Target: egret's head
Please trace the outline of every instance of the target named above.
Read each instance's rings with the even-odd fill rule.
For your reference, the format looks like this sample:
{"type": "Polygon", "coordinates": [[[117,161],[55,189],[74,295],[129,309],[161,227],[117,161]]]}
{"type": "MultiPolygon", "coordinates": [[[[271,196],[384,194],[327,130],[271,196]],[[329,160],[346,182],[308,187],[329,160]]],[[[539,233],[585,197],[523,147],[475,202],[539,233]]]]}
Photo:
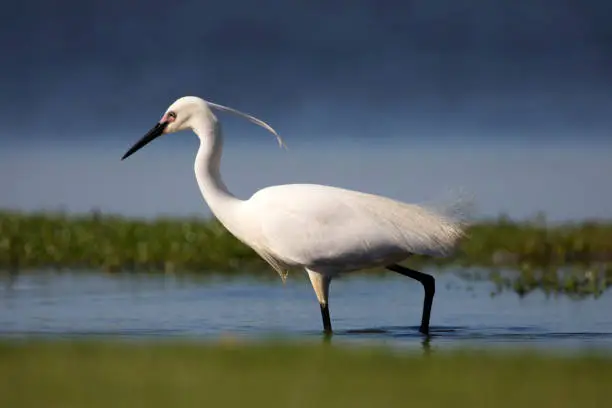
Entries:
{"type": "Polygon", "coordinates": [[[208,105],[203,99],[191,96],[187,96],[178,99],[170,105],[160,120],[158,125],[163,125],[162,134],[166,134],[173,133],[192,128],[192,119],[196,117],[208,116],[212,119],[212,114],[208,105]]]}
{"type": "Polygon", "coordinates": [[[212,115],[206,101],[200,98],[191,96],[186,96],[178,99],[169,106],[157,124],[152,128],[123,155],[122,160],[128,157],[155,139],[164,134],[174,133],[191,128],[193,117],[200,116],[212,115]]]}
{"type": "Polygon", "coordinates": [[[196,119],[206,118],[210,121],[214,121],[215,117],[210,109],[212,108],[236,114],[247,119],[256,124],[265,128],[276,136],[281,146],[283,146],[284,142],[274,129],[264,122],[254,117],[225,106],[206,101],[198,97],[190,96],[186,96],[178,99],[170,105],[158,123],[127,151],[122,158],[122,160],[128,157],[161,135],[166,134],[173,133],[188,129],[192,129],[196,119]]]}

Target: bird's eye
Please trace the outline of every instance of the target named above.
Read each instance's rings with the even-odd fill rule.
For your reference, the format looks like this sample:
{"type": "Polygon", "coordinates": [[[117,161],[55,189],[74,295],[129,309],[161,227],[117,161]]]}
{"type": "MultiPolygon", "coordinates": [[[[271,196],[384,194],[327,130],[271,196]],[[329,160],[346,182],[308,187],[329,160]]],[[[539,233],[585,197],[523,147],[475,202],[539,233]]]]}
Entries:
{"type": "Polygon", "coordinates": [[[175,112],[171,111],[169,112],[168,113],[168,117],[171,118],[176,119],[177,116],[175,112]]]}

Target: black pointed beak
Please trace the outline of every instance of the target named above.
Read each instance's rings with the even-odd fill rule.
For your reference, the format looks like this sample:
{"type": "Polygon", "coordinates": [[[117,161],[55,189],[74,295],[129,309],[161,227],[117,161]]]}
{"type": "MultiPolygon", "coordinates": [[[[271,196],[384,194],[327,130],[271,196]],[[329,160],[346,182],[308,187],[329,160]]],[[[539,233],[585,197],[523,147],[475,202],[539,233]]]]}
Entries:
{"type": "Polygon", "coordinates": [[[125,153],[121,159],[122,161],[149,143],[158,137],[162,135],[164,131],[168,124],[168,122],[160,122],[154,127],[150,130],[125,153]]]}

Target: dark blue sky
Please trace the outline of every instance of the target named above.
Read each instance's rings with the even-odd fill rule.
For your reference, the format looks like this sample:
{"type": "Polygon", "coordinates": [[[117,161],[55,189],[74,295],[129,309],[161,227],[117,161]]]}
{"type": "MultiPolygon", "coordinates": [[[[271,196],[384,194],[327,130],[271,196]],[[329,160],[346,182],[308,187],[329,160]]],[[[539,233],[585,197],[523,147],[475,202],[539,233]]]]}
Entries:
{"type": "Polygon", "coordinates": [[[193,158],[198,139],[191,135],[163,138],[126,162],[118,160],[128,147],[149,128],[176,97],[193,94],[252,113],[271,123],[287,140],[289,152],[280,151],[270,135],[252,125],[223,115],[227,143],[222,168],[230,189],[243,197],[271,183],[314,182],[374,192],[412,202],[436,200],[450,190],[463,188],[473,194],[481,215],[504,211],[521,218],[542,210],[557,220],[611,216],[610,166],[612,111],[612,1],[497,0],[309,1],[234,0],[216,1],[21,1],[3,4],[0,45],[2,52],[0,106],[0,192],[0,206],[26,209],[63,208],[78,212],[95,208],[129,214],[198,213],[206,211],[193,177],[193,158]]]}
{"type": "Polygon", "coordinates": [[[5,126],[0,141],[65,138],[82,140],[148,126],[175,97],[194,94],[247,111],[272,121],[285,132],[315,134],[324,128],[365,138],[402,129],[425,129],[440,137],[455,132],[479,134],[484,132],[495,137],[603,137],[612,124],[612,5],[610,1],[498,0],[310,1],[296,2],[264,0],[188,1],[131,0],[122,2],[29,0],[3,4],[4,19],[0,29],[0,46],[2,50],[0,108],[5,126]]]}

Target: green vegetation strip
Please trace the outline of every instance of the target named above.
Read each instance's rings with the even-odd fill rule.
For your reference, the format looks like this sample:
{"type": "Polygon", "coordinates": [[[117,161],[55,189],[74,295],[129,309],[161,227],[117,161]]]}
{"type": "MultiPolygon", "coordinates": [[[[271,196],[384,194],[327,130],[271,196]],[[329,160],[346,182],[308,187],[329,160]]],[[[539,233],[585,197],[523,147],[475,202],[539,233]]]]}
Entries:
{"type": "MultiPolygon", "coordinates": [[[[218,273],[270,273],[270,268],[249,248],[233,237],[215,220],[196,218],[159,218],[154,220],[132,219],[97,213],[74,215],[58,213],[26,213],[11,211],[0,211],[0,268],[5,270],[50,268],[95,269],[109,271],[148,271],[218,273]]],[[[599,294],[612,284],[612,222],[570,224],[551,226],[540,220],[517,222],[504,218],[481,223],[469,227],[468,235],[455,256],[447,259],[414,258],[413,265],[426,264],[440,267],[458,265],[464,267],[511,268],[521,272],[518,276],[507,277],[498,274],[493,276],[499,287],[511,288],[522,294],[537,288],[544,288],[549,291],[582,294],[599,294]]]]}
{"type": "Polygon", "coordinates": [[[225,345],[109,343],[56,343],[0,344],[0,406],[13,408],[30,407],[92,408],[125,407],[296,407],[404,407],[409,406],[446,407],[589,407],[608,406],[612,382],[612,360],[595,356],[557,357],[525,353],[439,352],[426,355],[393,353],[389,350],[345,349],[315,345],[260,344],[256,345],[225,345]]]}

